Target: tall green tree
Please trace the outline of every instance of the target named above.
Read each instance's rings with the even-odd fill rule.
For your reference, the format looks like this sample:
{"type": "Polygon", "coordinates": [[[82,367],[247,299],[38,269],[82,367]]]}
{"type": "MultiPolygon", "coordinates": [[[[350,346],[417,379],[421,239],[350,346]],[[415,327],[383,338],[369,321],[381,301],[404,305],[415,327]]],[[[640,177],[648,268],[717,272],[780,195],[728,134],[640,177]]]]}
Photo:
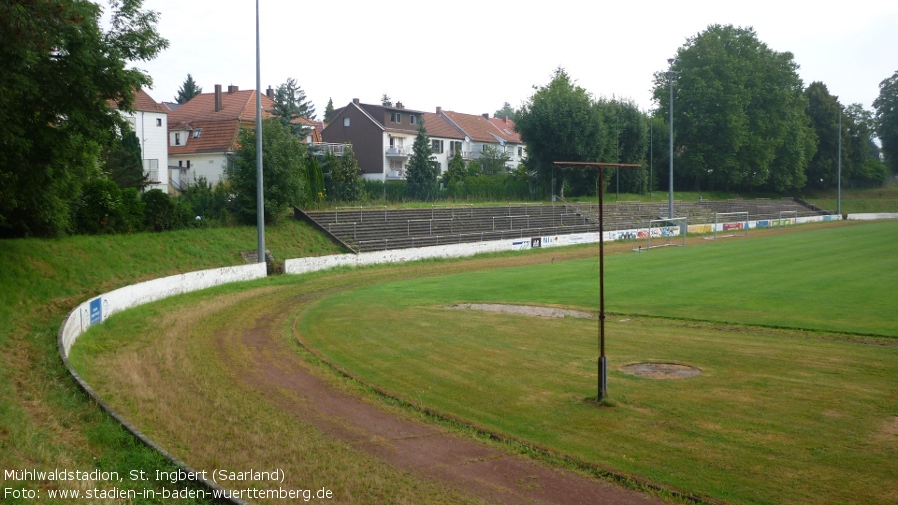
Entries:
{"type": "Polygon", "coordinates": [[[381,100],[382,104],[382,106],[388,107],[392,107],[393,105],[392,99],[391,99],[387,93],[383,93],[381,100]]]}
{"type": "Polygon", "coordinates": [[[888,178],[888,170],[879,157],[880,149],[873,140],[875,129],[875,121],[872,112],[864,108],[861,104],[855,103],[845,108],[844,115],[847,125],[847,145],[845,156],[851,170],[849,183],[852,187],[858,185],[862,186],[881,185],[888,178]]]}
{"type": "MultiPolygon", "coordinates": [[[[306,147],[276,117],[263,120],[262,130],[263,170],[263,190],[265,223],[275,223],[288,207],[301,201],[306,190],[307,181],[304,160],[307,155],[306,147]]],[[[257,200],[256,137],[255,128],[244,128],[239,133],[238,146],[226,171],[234,192],[237,211],[244,222],[253,223],[257,220],[257,200]]]]}
{"type": "Polygon", "coordinates": [[[275,92],[273,109],[270,112],[279,119],[282,124],[289,129],[295,135],[304,136],[308,128],[303,125],[293,122],[298,118],[303,118],[311,120],[315,119],[315,110],[313,104],[307,98],[305,93],[293,78],[288,78],[286,82],[278,86],[275,92]]]}
{"type": "Polygon", "coordinates": [[[326,200],[326,191],[322,168],[316,156],[307,156],[305,163],[308,183],[304,205],[318,207],[326,200]]]}
{"type": "Polygon", "coordinates": [[[408,183],[409,196],[414,199],[429,200],[435,197],[436,184],[439,173],[438,165],[433,155],[432,144],[426,131],[423,119],[418,126],[418,131],[413,146],[412,154],[406,172],[406,179],[408,183]]]}
{"type": "Polygon", "coordinates": [[[105,150],[104,157],[105,161],[104,170],[110,180],[114,181],[121,189],[133,188],[139,191],[144,189],[149,181],[144,173],[139,139],[130,128],[123,131],[121,138],[114,141],[112,145],[105,150]]]}
{"type": "Polygon", "coordinates": [[[872,104],[875,110],[876,132],[881,142],[886,164],[893,173],[898,173],[898,70],[893,75],[880,83],[880,94],[872,104]]]}
{"type": "Polygon", "coordinates": [[[449,161],[447,171],[441,175],[440,182],[447,186],[464,181],[467,175],[467,167],[461,152],[457,150],[449,161]]]}
{"type": "MultiPolygon", "coordinates": [[[[689,39],[678,51],[673,70],[679,72],[672,83],[674,94],[675,169],[681,181],[690,180],[694,188],[747,189],[766,187],[781,191],[801,187],[805,168],[814,151],[814,137],[805,112],[807,102],[792,54],[776,52],[760,41],[752,28],[740,28],[729,25],[711,25],[703,32],[689,39]]],[[[659,115],[668,112],[670,83],[666,70],[655,73],[654,96],[659,105],[659,115]]]]}
{"type": "Polygon", "coordinates": [[[0,2],[0,149],[0,236],[55,235],[68,229],[71,215],[70,200],[79,198],[83,182],[97,174],[102,146],[109,146],[125,123],[121,115],[108,104],[110,100],[117,102],[120,109],[127,111],[133,107],[134,90],[151,84],[151,76],[140,70],[127,67],[128,62],[152,60],[169,43],[156,33],[157,12],[141,10],[142,0],[120,0],[112,4],[109,30],[100,29],[101,7],[87,0],[44,0],[0,2]]]}
{"type": "Polygon", "coordinates": [[[196,96],[202,93],[202,87],[198,86],[189,72],[186,78],[180,89],[179,89],[175,99],[179,104],[184,104],[196,96]]]}
{"type": "Polygon", "coordinates": [[[549,84],[536,88],[535,92],[522,107],[515,126],[527,148],[529,166],[536,171],[542,183],[548,188],[555,177],[555,194],[563,195],[564,182],[570,183],[582,194],[595,185],[596,174],[581,169],[555,169],[553,163],[557,161],[595,162],[607,160],[608,149],[603,140],[602,131],[603,125],[601,109],[595,105],[591,96],[585,89],[577,85],[563,68],[557,68],[549,84]]]}
{"type": "Polygon", "coordinates": [[[332,155],[326,156],[327,166],[331,171],[331,183],[332,187],[331,196],[333,200],[347,203],[361,200],[363,187],[359,167],[353,151],[351,145],[347,144],[344,147],[342,156],[338,158],[332,155]]]}
{"type": "Polygon", "coordinates": [[[514,109],[506,100],[503,104],[502,108],[498,109],[494,114],[493,117],[498,118],[507,117],[513,121],[517,121],[519,111],[514,109]]]}
{"type": "Polygon", "coordinates": [[[510,160],[510,156],[502,149],[496,147],[484,145],[479,161],[481,173],[488,176],[502,174],[507,172],[507,165],[510,160]]]}
{"type": "Polygon", "coordinates": [[[641,166],[637,169],[626,168],[609,171],[610,181],[621,191],[640,194],[646,191],[649,171],[645,165],[649,141],[648,123],[646,116],[636,105],[632,100],[614,98],[610,100],[603,99],[597,100],[597,106],[602,110],[604,143],[609,147],[606,161],[619,163],[636,164],[641,166]]]}
{"type": "Polygon", "coordinates": [[[332,98],[329,98],[325,111],[323,121],[328,124],[333,119],[334,113],[334,108],[332,98]]]}
{"type": "MultiPolygon", "coordinates": [[[[812,82],[804,92],[808,101],[807,114],[815,131],[817,139],[817,149],[806,170],[807,186],[811,188],[835,188],[838,176],[840,138],[844,136],[847,125],[843,124],[841,131],[839,117],[842,112],[842,107],[837,98],[829,93],[827,86],[821,82],[812,82]]],[[[845,165],[845,174],[849,169],[845,165]]]]}

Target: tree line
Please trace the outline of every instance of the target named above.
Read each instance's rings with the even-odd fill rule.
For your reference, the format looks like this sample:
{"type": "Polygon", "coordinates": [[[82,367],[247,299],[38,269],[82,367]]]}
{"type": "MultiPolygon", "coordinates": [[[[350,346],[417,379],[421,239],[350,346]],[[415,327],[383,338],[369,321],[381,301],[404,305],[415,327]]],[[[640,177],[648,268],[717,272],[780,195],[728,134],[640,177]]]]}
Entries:
{"type": "MultiPolygon", "coordinates": [[[[268,221],[277,219],[289,205],[319,206],[329,202],[354,202],[370,200],[427,200],[464,197],[542,199],[550,195],[593,195],[600,185],[613,181],[624,192],[638,193],[667,188],[666,168],[669,162],[668,111],[673,97],[675,187],[690,190],[770,191],[784,193],[835,187],[840,169],[843,185],[873,186],[898,170],[898,72],[883,81],[871,112],[859,104],[842,105],[821,81],[803,85],[791,53],[773,51],[749,28],[712,25],[679,48],[670,68],[654,74],[655,110],[642,111],[628,98],[595,98],[560,67],[518,110],[505,103],[495,114],[511,116],[528,152],[527,159],[513,171],[506,170],[508,158],[500,149],[487,149],[478,160],[451,159],[446,173],[439,174],[424,123],[420,124],[405,182],[363,181],[350,147],[342,157],[311,152],[301,140],[305,133],[296,117],[314,118],[316,112],[295,80],[290,79],[275,90],[274,118],[263,122],[266,214],[268,221]],[[594,170],[558,170],[554,161],[597,161],[640,164],[640,170],[609,171],[602,182],[594,170]]],[[[146,191],[138,143],[127,122],[110,104],[128,112],[133,106],[134,90],[151,85],[150,75],[125,63],[150,60],[169,45],[155,30],[159,13],[142,9],[142,0],[122,0],[112,4],[110,29],[100,29],[101,7],[87,0],[0,3],[0,97],[0,237],[140,231],[255,220],[255,145],[252,128],[243,129],[224,183],[197,182],[175,200],[160,191],[146,191]]],[[[175,99],[182,103],[202,91],[190,74],[175,99]]],[[[325,111],[326,121],[333,112],[332,100],[325,111]]]]}

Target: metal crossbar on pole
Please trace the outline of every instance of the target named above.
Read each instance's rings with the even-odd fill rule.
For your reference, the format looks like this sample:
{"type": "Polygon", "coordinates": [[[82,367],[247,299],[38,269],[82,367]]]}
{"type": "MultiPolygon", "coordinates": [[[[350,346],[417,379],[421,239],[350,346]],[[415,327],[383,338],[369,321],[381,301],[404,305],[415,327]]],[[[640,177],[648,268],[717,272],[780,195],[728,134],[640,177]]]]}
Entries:
{"type": "Polygon", "coordinates": [[[605,354],[605,313],[604,290],[604,228],[603,195],[604,191],[603,176],[603,169],[607,167],[618,168],[642,168],[639,164],[602,163],[594,162],[554,162],[554,166],[565,167],[593,167],[598,169],[598,177],[597,182],[599,206],[600,262],[600,302],[599,327],[598,389],[597,400],[599,403],[607,397],[607,358],[605,354]]]}

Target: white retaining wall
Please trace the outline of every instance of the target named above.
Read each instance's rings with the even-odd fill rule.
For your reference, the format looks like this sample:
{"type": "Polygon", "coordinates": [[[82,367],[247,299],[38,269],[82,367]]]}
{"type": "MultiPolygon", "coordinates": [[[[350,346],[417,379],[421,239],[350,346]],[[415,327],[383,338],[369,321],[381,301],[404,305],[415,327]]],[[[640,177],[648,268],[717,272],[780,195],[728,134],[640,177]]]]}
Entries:
{"type": "Polygon", "coordinates": [[[232,282],[251,280],[266,277],[266,263],[255,264],[235,266],[191,272],[152,280],[128,286],[103,294],[83,303],[70,313],[61,330],[61,352],[67,357],[76,339],[93,324],[101,323],[108,317],[115,313],[140,305],[172,296],[232,282]]]}
{"type": "Polygon", "coordinates": [[[848,220],[869,220],[892,219],[898,219],[898,213],[858,213],[854,214],[848,214],[847,217],[848,220]]]}
{"type": "MultiPolygon", "coordinates": [[[[285,272],[289,274],[301,274],[344,266],[354,267],[388,263],[398,263],[425,259],[463,257],[484,253],[529,249],[536,247],[552,247],[599,242],[599,232],[498,240],[491,241],[369,252],[357,254],[346,254],[318,257],[291,259],[285,261],[285,272]]],[[[748,221],[748,228],[759,228],[789,224],[839,220],[840,216],[812,216],[808,217],[774,220],[748,221]]],[[[622,239],[635,239],[648,233],[648,229],[630,229],[604,232],[604,241],[614,241],[622,239]]],[[[699,227],[708,225],[689,225],[689,232],[707,231],[699,227]]],[[[670,236],[679,236],[679,228],[670,231],[670,236]]]]}

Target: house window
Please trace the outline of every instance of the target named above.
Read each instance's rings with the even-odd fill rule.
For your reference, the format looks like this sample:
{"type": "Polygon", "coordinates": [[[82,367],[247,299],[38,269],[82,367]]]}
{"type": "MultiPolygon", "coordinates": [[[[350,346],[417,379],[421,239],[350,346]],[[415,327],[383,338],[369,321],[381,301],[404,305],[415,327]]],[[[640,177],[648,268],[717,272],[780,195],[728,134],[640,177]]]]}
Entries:
{"type": "Polygon", "coordinates": [[[443,153],[443,140],[438,140],[434,139],[433,141],[432,139],[432,149],[433,153],[438,154],[439,154],[443,153]]]}
{"type": "Polygon", "coordinates": [[[392,114],[391,112],[391,122],[396,123],[401,123],[401,114],[397,112],[393,112],[392,114]]]}
{"type": "Polygon", "coordinates": [[[518,157],[522,157],[523,155],[523,149],[522,147],[518,147],[517,150],[517,155],[518,157]]]}
{"type": "Polygon", "coordinates": [[[188,169],[190,168],[191,164],[190,160],[187,160],[187,161],[186,165],[188,169]]]}
{"type": "Polygon", "coordinates": [[[161,127],[162,125],[162,119],[160,118],[156,118],[156,125],[157,127],[161,127]]]}
{"type": "Polygon", "coordinates": [[[350,125],[350,118],[348,117],[346,117],[343,119],[343,123],[344,127],[349,127],[350,125]]]}
{"type": "Polygon", "coordinates": [[[183,168],[183,160],[179,160],[178,162],[178,166],[182,168],[183,168]]]}
{"type": "Polygon", "coordinates": [[[417,117],[415,116],[410,116],[410,124],[414,125],[415,124],[417,123],[417,117]]]}
{"type": "Polygon", "coordinates": [[[202,129],[195,129],[193,133],[193,138],[195,139],[199,138],[202,131],[202,129]]]}
{"type": "Polygon", "coordinates": [[[175,133],[174,136],[174,144],[176,145],[180,145],[180,133],[175,133]]]}

